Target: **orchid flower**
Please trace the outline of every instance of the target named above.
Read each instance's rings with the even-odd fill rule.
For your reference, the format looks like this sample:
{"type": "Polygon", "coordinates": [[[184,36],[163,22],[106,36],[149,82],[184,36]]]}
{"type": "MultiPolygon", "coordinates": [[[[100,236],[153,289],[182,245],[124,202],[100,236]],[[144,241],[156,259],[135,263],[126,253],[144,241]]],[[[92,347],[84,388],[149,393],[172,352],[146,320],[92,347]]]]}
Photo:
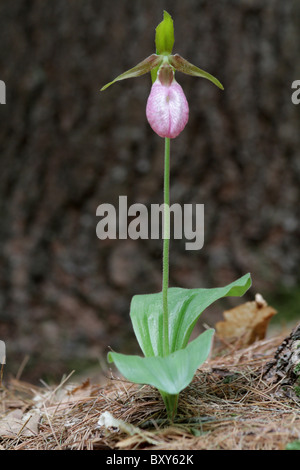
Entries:
{"type": "Polygon", "coordinates": [[[101,88],[101,92],[114,83],[128,78],[137,77],[145,74],[151,72],[152,80],[153,84],[148,99],[146,109],[146,115],[149,123],[153,130],[160,136],[166,138],[175,138],[180,134],[188,122],[189,112],[189,106],[182,88],[177,82],[175,78],[175,70],[186,74],[207,79],[223,90],[223,86],[216,78],[192,64],[178,54],[172,55],[172,51],[174,43],[174,34],[173,21],[170,15],[164,10],[164,20],[157,26],[155,39],[156,47],[156,54],[151,55],[131,69],[123,73],[101,88]]]}

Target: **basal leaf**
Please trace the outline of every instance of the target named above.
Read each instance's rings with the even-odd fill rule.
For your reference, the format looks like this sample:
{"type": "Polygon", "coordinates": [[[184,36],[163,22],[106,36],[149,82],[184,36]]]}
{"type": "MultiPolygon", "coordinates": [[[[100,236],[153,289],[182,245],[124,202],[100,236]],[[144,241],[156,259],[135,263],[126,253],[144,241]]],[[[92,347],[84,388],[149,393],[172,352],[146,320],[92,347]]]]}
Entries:
{"type": "Polygon", "coordinates": [[[210,329],[200,335],[185,348],[177,351],[165,357],[142,357],[111,352],[108,355],[109,362],[114,362],[118,369],[126,379],[135,383],[151,385],[163,392],[172,395],[176,395],[190,384],[196,371],[207,358],[210,351],[214,330],[210,329]]]}
{"type": "MultiPolygon", "coordinates": [[[[251,284],[250,274],[248,274],[224,287],[208,289],[201,288],[197,289],[169,288],[168,293],[169,321],[169,335],[170,353],[186,347],[193,329],[202,312],[215,301],[227,296],[241,296],[247,291],[251,284]]],[[[153,294],[137,295],[132,298],[130,312],[131,319],[136,337],[145,356],[163,356],[163,346],[162,342],[163,334],[163,323],[162,292],[153,294]]]]}

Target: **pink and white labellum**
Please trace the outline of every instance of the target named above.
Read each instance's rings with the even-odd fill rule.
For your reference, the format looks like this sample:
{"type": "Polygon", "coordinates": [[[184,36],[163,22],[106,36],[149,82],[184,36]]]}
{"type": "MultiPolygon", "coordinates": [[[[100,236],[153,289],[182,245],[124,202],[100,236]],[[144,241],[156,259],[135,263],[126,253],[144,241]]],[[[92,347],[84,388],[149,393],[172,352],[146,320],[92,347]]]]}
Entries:
{"type": "Polygon", "coordinates": [[[158,73],[156,81],[153,83],[150,94],[148,98],[146,109],[146,114],[148,121],[154,132],[156,132],[160,137],[175,138],[182,132],[188,121],[189,115],[189,106],[182,88],[176,81],[174,77],[174,73],[173,68],[166,64],[161,67],[158,73]]]}

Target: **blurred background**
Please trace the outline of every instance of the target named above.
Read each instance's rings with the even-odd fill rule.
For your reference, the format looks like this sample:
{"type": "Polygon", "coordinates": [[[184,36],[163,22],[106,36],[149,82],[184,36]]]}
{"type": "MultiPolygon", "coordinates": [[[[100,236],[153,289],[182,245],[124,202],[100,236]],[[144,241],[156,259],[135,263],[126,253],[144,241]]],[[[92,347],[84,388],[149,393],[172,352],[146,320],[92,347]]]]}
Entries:
{"type": "MultiPolygon", "coordinates": [[[[139,353],[129,318],[130,299],[135,294],[158,292],[161,288],[161,266],[162,244],[160,240],[99,240],[96,235],[96,208],[103,203],[117,204],[119,195],[128,195],[128,203],[161,203],[163,196],[163,140],[153,133],[145,117],[146,102],[151,86],[150,75],[120,82],[100,94],[99,88],[155,51],[154,33],[165,9],[173,16],[175,30],[175,52],[219,78],[225,88],[223,92],[208,81],[177,73],[176,78],[183,88],[190,105],[190,118],[186,130],[171,144],[171,202],[205,204],[205,243],[201,251],[185,251],[185,240],[172,240],[170,262],[170,286],[193,287],[220,287],[250,271],[254,285],[243,299],[250,300],[259,291],[278,312],[277,322],[300,319],[299,267],[300,259],[299,193],[300,171],[300,108],[291,103],[291,83],[300,78],[300,3],[296,0],[187,0],[73,0],[15,0],[0,3],[0,79],[6,83],[6,105],[0,105],[0,339],[7,343],[7,374],[16,375],[24,365],[22,378],[32,381],[57,380],[74,368],[79,373],[99,367],[110,347],[120,352],[139,353]]],[[[223,309],[235,305],[236,298],[218,302],[200,321],[211,326],[222,317],[223,309]]]]}

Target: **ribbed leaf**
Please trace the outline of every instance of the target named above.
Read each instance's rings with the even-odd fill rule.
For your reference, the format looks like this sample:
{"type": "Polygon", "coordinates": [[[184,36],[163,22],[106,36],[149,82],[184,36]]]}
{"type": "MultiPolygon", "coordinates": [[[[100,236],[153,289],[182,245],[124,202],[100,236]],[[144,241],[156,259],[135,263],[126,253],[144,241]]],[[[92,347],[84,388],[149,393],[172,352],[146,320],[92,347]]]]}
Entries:
{"type": "Polygon", "coordinates": [[[134,383],[151,385],[163,392],[172,395],[176,395],[190,384],[196,371],[207,358],[210,352],[214,330],[210,329],[203,333],[194,340],[184,349],[179,350],[165,357],[143,357],[127,355],[111,352],[108,355],[109,362],[114,362],[118,369],[126,379],[134,383]]]}
{"type": "MultiPolygon", "coordinates": [[[[215,301],[223,297],[230,296],[241,296],[247,291],[251,284],[250,274],[248,274],[224,287],[208,289],[194,289],[172,288],[168,288],[169,326],[169,335],[170,353],[186,347],[193,329],[202,312],[215,301]]],[[[131,319],[136,337],[145,356],[163,356],[163,321],[162,292],[154,294],[137,295],[132,298],[130,312],[131,319]]]]}

